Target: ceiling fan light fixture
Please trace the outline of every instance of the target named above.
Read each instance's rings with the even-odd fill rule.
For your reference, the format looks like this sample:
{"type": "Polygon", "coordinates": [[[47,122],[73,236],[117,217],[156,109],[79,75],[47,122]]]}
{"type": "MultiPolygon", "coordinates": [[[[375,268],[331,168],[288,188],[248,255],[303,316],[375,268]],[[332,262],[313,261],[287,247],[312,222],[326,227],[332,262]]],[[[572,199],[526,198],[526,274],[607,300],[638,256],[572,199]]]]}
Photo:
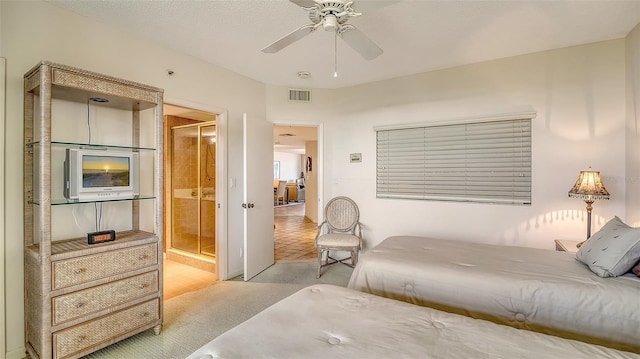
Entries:
{"type": "Polygon", "coordinates": [[[338,21],[337,17],[333,14],[327,14],[324,19],[323,26],[324,30],[327,31],[333,31],[335,32],[339,25],[338,26],[338,21]]]}

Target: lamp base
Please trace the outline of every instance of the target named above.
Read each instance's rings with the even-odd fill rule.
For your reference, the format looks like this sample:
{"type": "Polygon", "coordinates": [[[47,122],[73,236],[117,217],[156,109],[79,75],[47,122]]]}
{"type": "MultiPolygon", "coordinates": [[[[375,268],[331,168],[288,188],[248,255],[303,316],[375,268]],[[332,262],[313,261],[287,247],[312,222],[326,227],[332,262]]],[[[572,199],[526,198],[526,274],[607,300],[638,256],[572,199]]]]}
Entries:
{"type": "Polygon", "coordinates": [[[587,237],[585,241],[579,242],[576,246],[578,249],[582,246],[584,242],[590,238],[591,234],[591,217],[593,200],[585,200],[586,204],[587,204],[586,208],[587,212],[587,237]]]}

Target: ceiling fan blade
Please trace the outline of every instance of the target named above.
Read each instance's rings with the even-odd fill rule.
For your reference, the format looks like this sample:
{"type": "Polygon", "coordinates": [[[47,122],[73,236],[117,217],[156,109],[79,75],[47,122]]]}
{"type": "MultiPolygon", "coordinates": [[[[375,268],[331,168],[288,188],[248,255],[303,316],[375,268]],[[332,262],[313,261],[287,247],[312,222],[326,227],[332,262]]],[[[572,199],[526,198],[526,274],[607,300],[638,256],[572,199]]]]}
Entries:
{"type": "Polygon", "coordinates": [[[344,30],[339,32],[339,36],[366,60],[372,60],[376,58],[382,54],[383,50],[379,47],[363,33],[352,25],[345,25],[344,30]]]}
{"type": "Polygon", "coordinates": [[[288,0],[291,2],[301,7],[306,8],[312,7],[317,4],[316,3],[314,0],[288,0]]]}
{"type": "Polygon", "coordinates": [[[318,27],[314,24],[310,24],[302,27],[286,35],[280,39],[269,45],[261,50],[262,52],[267,53],[274,53],[279,51],[293,43],[301,39],[312,32],[318,27]]]}

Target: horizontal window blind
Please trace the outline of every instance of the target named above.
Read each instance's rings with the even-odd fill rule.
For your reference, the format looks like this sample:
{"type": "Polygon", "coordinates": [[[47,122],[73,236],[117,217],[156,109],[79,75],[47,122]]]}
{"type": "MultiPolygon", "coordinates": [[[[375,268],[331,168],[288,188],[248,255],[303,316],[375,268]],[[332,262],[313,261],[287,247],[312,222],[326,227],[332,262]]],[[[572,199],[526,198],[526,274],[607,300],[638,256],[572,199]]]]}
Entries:
{"type": "Polygon", "coordinates": [[[516,204],[531,204],[531,119],[520,119],[430,126],[426,125],[410,128],[377,130],[377,197],[495,203],[516,204]]]}

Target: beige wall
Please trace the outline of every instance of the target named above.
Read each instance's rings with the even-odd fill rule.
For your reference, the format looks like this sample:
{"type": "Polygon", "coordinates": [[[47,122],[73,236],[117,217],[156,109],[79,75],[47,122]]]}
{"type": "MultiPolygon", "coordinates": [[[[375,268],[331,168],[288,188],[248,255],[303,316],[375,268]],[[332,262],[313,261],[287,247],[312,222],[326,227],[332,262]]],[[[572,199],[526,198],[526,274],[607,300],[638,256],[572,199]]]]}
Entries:
{"type": "MultiPolygon", "coordinates": [[[[7,223],[2,240],[6,247],[5,264],[9,275],[5,277],[6,297],[6,352],[10,359],[24,356],[23,330],[22,199],[22,78],[24,73],[42,60],[48,60],[142,83],[165,89],[165,101],[179,104],[188,103],[196,107],[219,109],[227,115],[228,161],[228,176],[238,179],[236,187],[227,189],[223,202],[242,203],[242,115],[245,111],[250,119],[265,120],[265,86],[261,83],[127,34],[41,1],[0,1],[0,56],[7,58],[7,74],[6,113],[9,120],[6,125],[6,152],[14,154],[6,160],[6,193],[7,223]],[[174,76],[168,76],[165,71],[170,68],[175,72],[174,76]]],[[[242,234],[242,211],[232,207],[228,214],[228,251],[239,253],[243,245],[242,234]]],[[[242,257],[230,256],[226,268],[230,275],[240,274],[243,270],[242,257]]]]}
{"type": "Polygon", "coordinates": [[[552,249],[555,238],[580,238],[586,235],[585,203],[568,197],[567,193],[580,171],[591,167],[602,172],[604,182],[612,196],[610,201],[599,201],[594,204],[594,231],[615,215],[625,218],[625,41],[621,39],[514,57],[431,72],[331,91],[313,91],[313,104],[291,104],[275,95],[285,89],[267,86],[268,116],[294,123],[296,117],[301,121],[316,121],[323,124],[324,190],[323,203],[336,195],[346,195],[354,199],[361,208],[361,220],[365,226],[366,247],[372,247],[390,235],[411,234],[501,244],[517,245],[552,249]],[[533,153],[532,206],[492,205],[409,200],[377,199],[375,192],[375,125],[440,122],[475,117],[521,112],[534,110],[538,115],[533,121],[533,153]],[[363,163],[349,164],[349,153],[362,153],[363,163]]]}
{"type": "MultiPolygon", "coordinates": [[[[5,234],[5,205],[0,208],[0,309],[0,358],[4,355],[6,351],[4,329],[5,331],[5,314],[6,310],[5,303],[5,243],[6,239],[5,234]]],[[[5,140],[5,79],[6,59],[0,56],[0,203],[5,203],[5,140]]]]}
{"type": "Polygon", "coordinates": [[[327,165],[324,170],[327,195],[348,194],[362,207],[361,219],[367,229],[367,247],[371,247],[391,235],[404,234],[553,249],[555,238],[580,238],[586,236],[585,202],[567,197],[567,193],[580,171],[590,166],[601,172],[605,185],[612,195],[610,201],[599,201],[594,204],[594,231],[615,215],[625,218],[625,170],[624,166],[625,106],[624,94],[625,72],[624,40],[614,40],[469,65],[350,88],[337,90],[335,107],[341,114],[325,125],[325,142],[327,165]],[[519,112],[534,111],[538,114],[532,122],[532,204],[528,206],[497,205],[411,200],[377,199],[375,192],[375,126],[403,123],[430,123],[519,112]],[[348,163],[349,153],[362,152],[363,162],[358,166],[348,163]]]}
{"type": "Polygon", "coordinates": [[[640,24],[626,37],[626,123],[627,127],[626,136],[626,168],[625,172],[626,186],[626,220],[635,226],[640,226],[640,24]]]}

